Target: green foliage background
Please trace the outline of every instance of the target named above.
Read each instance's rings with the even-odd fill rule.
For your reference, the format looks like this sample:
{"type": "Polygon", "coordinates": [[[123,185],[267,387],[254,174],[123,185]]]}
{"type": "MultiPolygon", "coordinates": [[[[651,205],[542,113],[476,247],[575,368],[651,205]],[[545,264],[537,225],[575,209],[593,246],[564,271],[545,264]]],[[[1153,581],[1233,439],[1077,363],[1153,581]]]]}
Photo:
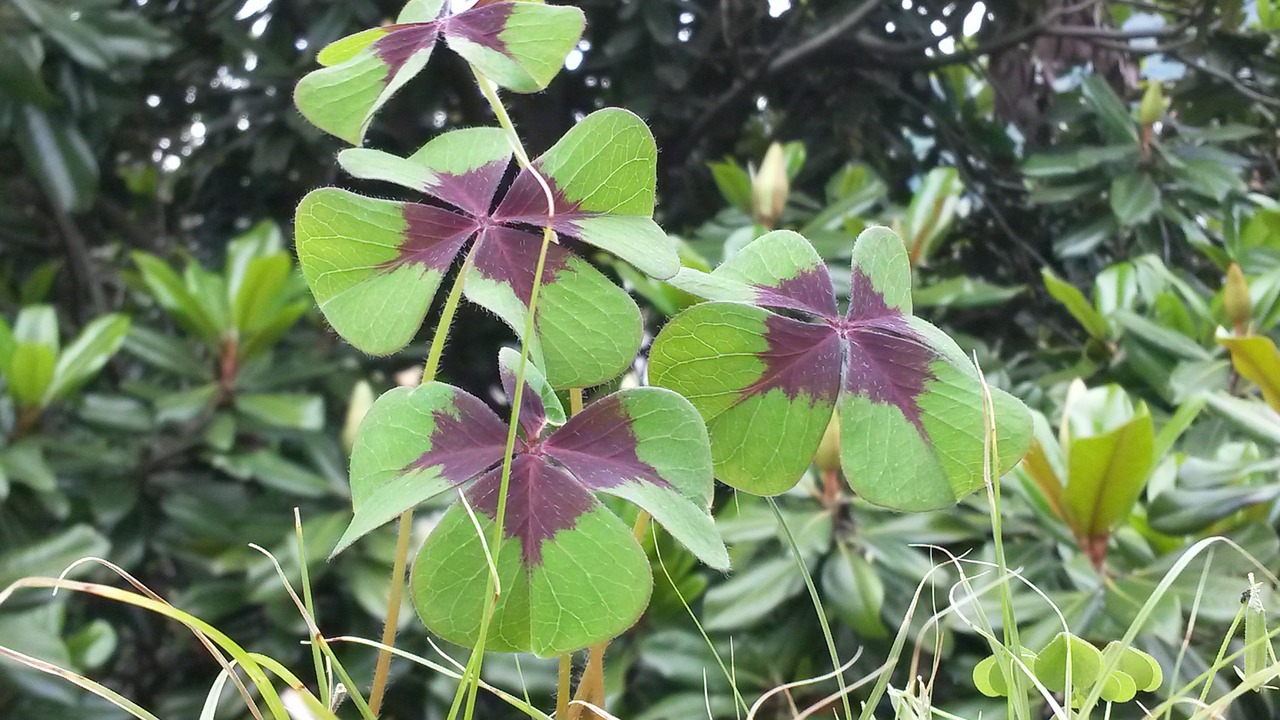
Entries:
{"type": "MultiPolygon", "coordinates": [[[[586,40],[546,93],[510,99],[514,118],[534,153],[546,149],[582,116],[603,105],[623,106],[648,120],[659,145],[659,214],[664,229],[684,239],[687,263],[715,265],[764,231],[753,216],[752,175],[772,141],[783,141],[789,195],[776,224],[809,236],[843,283],[853,236],[873,221],[895,226],[914,260],[916,308],[976,354],[989,379],[1044,414],[1039,455],[1009,478],[1003,517],[1011,563],[1061,606],[1076,633],[1101,645],[1118,636],[1161,575],[1195,538],[1225,533],[1272,569],[1279,558],[1280,422],[1257,395],[1278,370],[1235,371],[1214,333],[1235,324],[1221,289],[1232,261],[1249,281],[1252,333],[1275,337],[1280,314],[1278,12],[1266,0],[1156,4],[1137,2],[714,2],[710,0],[584,0],[586,40]]],[[[92,381],[31,408],[23,389],[32,378],[6,361],[0,419],[0,586],[29,573],[54,574],[86,554],[111,559],[168,599],[270,655],[305,663],[304,628],[255,543],[276,551],[292,569],[292,508],[304,518],[319,614],[327,633],[376,636],[394,538],[387,527],[329,564],[323,560],[349,519],[344,425],[365,380],[381,393],[422,361],[426,335],[392,358],[364,358],[325,329],[293,267],[288,224],[303,193],[339,179],[334,141],[307,125],[292,107],[292,88],[327,42],[395,16],[391,1],[11,0],[0,11],[0,316],[14,324],[21,308],[51,304],[63,350],[96,319],[118,312],[133,318],[121,352],[107,339],[91,348],[106,363],[92,381]]],[[[724,494],[716,513],[736,566],[729,577],[707,570],[665,539],[651,610],[610,653],[611,708],[624,718],[733,716],[733,698],[679,600],[688,599],[727,658],[731,637],[738,683],[745,696],[826,671],[826,653],[799,573],[767,504],[724,494]]],[[[958,621],[916,638],[929,612],[904,616],[917,583],[945,556],[931,545],[990,561],[990,525],[982,495],[940,513],[898,516],[850,499],[823,463],[780,504],[820,588],[844,657],[865,649],[850,677],[874,671],[905,619],[920,669],[944,658],[933,696],[961,717],[996,717],[1005,704],[980,696],[969,679],[986,646],[958,621]]],[[[192,638],[156,618],[103,603],[27,598],[0,609],[0,643],[88,672],[165,717],[196,716],[216,669],[192,638]]],[[[1210,663],[1237,608],[1248,564],[1219,555],[1204,575],[1197,565],[1135,643],[1171,669],[1184,633],[1192,639],[1184,680],[1210,663]],[[1188,635],[1187,620],[1198,595],[1199,621],[1188,635]]],[[[371,129],[368,144],[404,155],[439,131],[491,122],[464,63],[440,52],[430,73],[398,94],[371,129]]],[[[0,665],[0,716],[113,718],[115,712],[59,681],[0,665]]],[[[443,363],[442,379],[492,400],[502,324],[465,308],[443,363]]],[[[440,717],[452,691],[447,680],[398,667],[388,717],[440,717]]],[[[547,697],[555,668],[498,655],[485,665],[491,681],[547,697]]],[[[642,302],[651,331],[691,298],[611,266],[642,302]]],[[[1047,608],[1019,589],[1028,646],[1043,646],[1057,631],[1047,608]]],[[[926,584],[928,602],[943,606],[956,574],[944,568],[926,584]]],[[[1239,701],[1241,717],[1275,716],[1274,700],[1262,693],[1239,701]]],[[[428,653],[426,637],[406,611],[406,648],[428,653]]],[[[833,690],[833,683],[795,691],[801,708],[833,690]]],[[[372,654],[349,650],[352,672],[368,676],[372,654]]]]}

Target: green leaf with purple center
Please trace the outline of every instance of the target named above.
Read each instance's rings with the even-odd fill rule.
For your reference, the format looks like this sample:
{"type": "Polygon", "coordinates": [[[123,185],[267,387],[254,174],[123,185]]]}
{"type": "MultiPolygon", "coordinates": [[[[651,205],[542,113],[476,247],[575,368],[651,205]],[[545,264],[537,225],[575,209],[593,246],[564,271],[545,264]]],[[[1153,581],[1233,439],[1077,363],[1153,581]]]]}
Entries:
{"type": "MultiPolygon", "coordinates": [[[[911,315],[911,271],[903,242],[887,228],[871,228],[860,235],[853,250],[850,300],[847,312],[840,315],[826,266],[808,241],[792,231],[774,231],[759,238],[710,274],[685,268],[670,282],[680,288],[713,301],[687,309],[664,327],[653,344],[649,370],[651,382],[689,397],[708,425],[717,477],[736,488],[762,495],[780,494],[796,484],[808,467],[834,411],[840,412],[842,466],[850,485],[870,502],[899,510],[925,510],[948,506],[983,485],[984,433],[982,389],[977,370],[950,338],[932,325],[911,315]]],[[[1009,471],[1027,450],[1032,432],[1029,412],[1015,397],[992,389],[999,454],[995,475],[1009,471]]]]}
{"type": "MultiPolygon", "coordinates": [[[[620,634],[640,616],[652,587],[647,558],[630,529],[596,498],[596,492],[619,497],[638,506],[709,566],[727,569],[730,559],[709,512],[713,485],[710,443],[696,408],[674,392],[657,388],[629,389],[598,399],[566,422],[549,386],[530,363],[510,476],[498,568],[503,590],[493,622],[488,649],[554,655],[620,634]]],[[[488,567],[476,523],[489,539],[496,519],[507,425],[479,399],[446,384],[428,383],[417,388],[391,390],[375,402],[360,427],[352,454],[351,479],[355,517],[334,552],[429,498],[456,488],[466,504],[451,506],[420,552],[412,577],[413,601],[428,628],[452,641],[474,646],[485,605],[488,567]]],[[[519,356],[506,351],[501,358],[503,385],[512,396],[519,356]]]]}
{"type": "MultiPolygon", "coordinates": [[[[383,355],[400,349],[415,336],[443,276],[470,238],[477,239],[465,286],[467,297],[498,315],[518,333],[523,332],[542,236],[530,226],[547,225],[546,191],[528,169],[519,173],[498,202],[497,197],[512,156],[502,130],[480,128],[445,133],[406,159],[369,149],[349,149],[339,160],[356,177],[392,182],[433,197],[437,204],[375,200],[331,187],[315,191],[303,199],[297,213],[296,236],[301,267],[325,316],[337,332],[361,350],[383,355]]],[[[672,277],[680,265],[674,242],[652,221],[657,152],[650,131],[638,117],[624,110],[608,109],[590,114],[533,164],[552,190],[554,231],[607,251],[658,279],[672,277]]],[[[548,246],[532,348],[553,387],[592,386],[614,378],[629,366],[641,342],[641,318],[632,299],[591,265],[558,242],[548,246]]]]}
{"type": "Polygon", "coordinates": [[[295,88],[295,105],[314,126],[358,146],[377,110],[406,83],[424,69],[437,42],[441,40],[496,84],[517,92],[537,92],[549,85],[582,35],[585,19],[579,8],[547,5],[540,2],[480,0],[469,5],[443,0],[415,0],[407,4],[395,24],[370,29],[336,41],[320,51],[316,59],[323,67],[306,75],[295,88]]]}

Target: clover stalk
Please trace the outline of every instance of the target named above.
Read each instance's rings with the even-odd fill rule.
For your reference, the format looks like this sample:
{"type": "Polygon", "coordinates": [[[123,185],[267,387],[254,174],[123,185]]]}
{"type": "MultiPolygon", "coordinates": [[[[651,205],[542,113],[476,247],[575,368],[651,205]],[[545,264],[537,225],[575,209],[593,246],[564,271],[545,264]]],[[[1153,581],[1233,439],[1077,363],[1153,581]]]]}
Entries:
{"type": "MultiPolygon", "coordinates": [[[[374,716],[378,715],[385,693],[398,628],[400,611],[402,603],[413,522],[413,510],[409,509],[400,515],[397,530],[397,539],[389,587],[389,594],[384,626],[369,698],[369,707],[374,716]]],[[[448,295],[431,342],[420,383],[424,384],[434,381],[463,290],[466,276],[471,265],[474,252],[474,248],[466,257],[455,279],[448,295]]]]}
{"type": "MultiPolygon", "coordinates": [[[[523,400],[529,356],[529,346],[536,328],[535,318],[549,246],[555,239],[553,225],[555,214],[554,194],[546,180],[533,166],[493,83],[473,66],[472,71],[479,88],[506,134],[513,153],[520,166],[531,174],[543,191],[547,204],[547,217],[530,294],[511,406],[512,420],[509,424],[501,472],[491,547],[494,567],[498,567],[518,420],[523,400]]],[[[456,717],[462,698],[466,696],[465,718],[473,718],[488,631],[499,598],[494,573],[489,573],[485,595],[488,601],[480,623],[476,646],[468,662],[448,716],[452,720],[456,717]]]]}

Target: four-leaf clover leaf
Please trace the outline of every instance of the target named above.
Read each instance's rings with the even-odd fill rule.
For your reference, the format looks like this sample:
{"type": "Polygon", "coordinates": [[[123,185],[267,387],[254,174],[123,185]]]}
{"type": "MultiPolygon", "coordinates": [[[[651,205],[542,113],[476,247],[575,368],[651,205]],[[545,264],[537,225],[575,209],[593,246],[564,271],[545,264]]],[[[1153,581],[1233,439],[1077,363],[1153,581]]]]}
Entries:
{"type": "MultiPolygon", "coordinates": [[[[446,271],[472,236],[477,239],[465,284],[466,297],[497,314],[518,333],[523,331],[543,234],[534,228],[548,221],[546,193],[532,171],[522,170],[499,199],[499,190],[511,164],[511,151],[503,131],[495,128],[475,128],[442,134],[407,159],[370,149],[347,149],[338,159],[356,177],[392,182],[431,196],[437,204],[380,200],[333,188],[317,189],[304,198],[297,211],[295,232],[300,265],[323,313],[337,332],[358,348],[373,355],[394,352],[413,339],[446,271]]],[[[550,186],[554,200],[553,230],[610,252],[657,279],[673,277],[680,265],[674,243],[653,221],[656,151],[651,133],[640,118],[622,109],[604,109],[583,119],[532,165],[550,186]]],[[[555,387],[593,386],[614,378],[628,367],[638,349],[642,332],[640,313],[631,297],[586,261],[554,242],[548,249],[531,349],[555,387]]]]}
{"type": "MultiPolygon", "coordinates": [[[[982,384],[974,366],[950,338],[932,325],[912,315],[910,267],[903,242],[887,228],[864,230],[853,249],[850,297],[847,313],[839,313],[828,270],[811,245],[794,231],[775,231],[760,237],[710,274],[684,268],[671,283],[696,295],[718,301],[689,307],[664,327],[653,344],[649,373],[652,384],[673,389],[692,401],[709,425],[717,478],[733,486],[757,494],[774,495],[794,486],[810,463],[834,411],[839,409],[841,458],[847,481],[867,501],[896,509],[925,510],[948,506],[983,485],[985,450],[982,384]]],[[[1012,468],[1027,450],[1031,435],[1030,413],[1015,397],[992,389],[999,460],[991,470],[997,477],[1012,468]]]]}
{"type": "Polygon", "coordinates": [[[318,128],[359,146],[375,113],[401,87],[424,68],[438,39],[443,38],[450,48],[496,84],[518,92],[535,92],[544,89],[557,73],[569,52],[577,45],[584,27],[584,14],[577,8],[545,5],[541,2],[480,0],[467,3],[445,0],[412,0],[402,11],[394,24],[367,30],[333,42],[318,53],[317,61],[325,67],[307,74],[295,88],[295,103],[302,114],[318,128]]]}
{"type": "MultiPolygon", "coordinates": [[[[729,558],[709,512],[713,484],[709,440],[698,413],[688,401],[667,389],[647,388],[626,389],[600,398],[556,428],[564,413],[542,374],[529,364],[519,423],[520,433],[511,462],[498,571],[503,591],[496,607],[486,650],[527,651],[549,657],[618,635],[637,620],[647,603],[652,584],[648,561],[631,529],[599,501],[596,492],[619,497],[641,508],[710,567],[728,568],[729,558]]],[[[337,546],[340,551],[357,538],[434,495],[459,487],[466,506],[453,504],[433,530],[415,562],[411,583],[413,601],[428,628],[450,641],[474,646],[488,597],[486,553],[471,511],[486,539],[491,536],[496,517],[508,426],[476,396],[434,381],[415,388],[391,390],[376,401],[363,421],[351,459],[351,481],[355,518],[337,546]]],[[[503,385],[512,395],[518,354],[506,350],[501,358],[503,385]]]]}

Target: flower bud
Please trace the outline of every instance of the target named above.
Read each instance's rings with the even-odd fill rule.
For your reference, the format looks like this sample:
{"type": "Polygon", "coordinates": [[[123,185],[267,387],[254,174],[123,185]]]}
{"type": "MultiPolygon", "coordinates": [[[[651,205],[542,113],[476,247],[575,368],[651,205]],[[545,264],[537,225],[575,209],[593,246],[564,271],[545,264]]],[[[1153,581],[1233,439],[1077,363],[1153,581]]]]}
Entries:
{"type": "Polygon", "coordinates": [[[1162,84],[1158,81],[1153,81],[1148,84],[1140,103],[1139,110],[1139,122],[1144,125],[1150,125],[1160,120],[1164,112],[1165,106],[1165,98],[1163,93],[1162,84]]]}
{"type": "Polygon", "coordinates": [[[753,213],[755,221],[771,229],[775,227],[785,207],[790,191],[784,151],[780,143],[772,143],[768,149],[759,169],[752,174],[753,213]]]}
{"type": "Polygon", "coordinates": [[[1224,308],[1236,334],[1241,335],[1248,334],[1252,311],[1248,283],[1238,264],[1232,263],[1227,272],[1226,277],[1224,296],[1224,308]]]}
{"type": "Polygon", "coordinates": [[[354,386],[350,397],[348,409],[341,434],[341,442],[349,455],[353,449],[359,425],[375,400],[371,385],[365,380],[360,380],[354,386]]]}
{"type": "Polygon", "coordinates": [[[833,414],[820,442],[814,461],[821,472],[831,472],[840,470],[840,426],[838,412],[833,414]]]}

